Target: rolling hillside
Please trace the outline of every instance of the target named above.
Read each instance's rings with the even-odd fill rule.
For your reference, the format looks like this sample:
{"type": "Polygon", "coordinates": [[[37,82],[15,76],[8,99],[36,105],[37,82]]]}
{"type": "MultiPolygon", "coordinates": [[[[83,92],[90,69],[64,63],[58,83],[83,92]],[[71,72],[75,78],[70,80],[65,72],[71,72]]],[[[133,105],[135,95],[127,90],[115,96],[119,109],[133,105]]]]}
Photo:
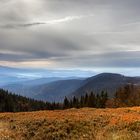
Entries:
{"type": "Polygon", "coordinates": [[[31,80],[23,82],[16,83],[7,85],[2,87],[4,89],[12,92],[13,93],[19,94],[23,96],[28,96],[26,97],[34,98],[39,100],[56,101],[56,102],[61,100],[62,102],[64,98],[64,97],[71,93],[81,86],[82,84],[83,78],[71,79],[75,77],[71,77],[65,78],[57,77],[54,77],[50,78],[44,78],[33,80],[31,80]],[[65,80],[66,79],[68,80],[65,80]]]}
{"type": "Polygon", "coordinates": [[[85,80],[85,84],[78,89],[69,96],[78,96],[76,97],[83,95],[87,92],[87,93],[93,91],[95,92],[93,93],[99,93],[103,90],[108,92],[109,97],[113,97],[116,90],[121,87],[127,84],[140,84],[140,77],[127,77],[119,74],[107,73],[104,73],[97,75],[89,78],[85,80]]]}
{"type": "Polygon", "coordinates": [[[51,78],[47,79],[47,78],[35,80],[27,81],[22,83],[18,83],[5,86],[4,85],[4,89],[8,89],[8,90],[17,94],[23,95],[28,97],[46,101],[50,101],[50,102],[54,101],[59,102],[63,101],[64,97],[66,96],[70,97],[74,96],[79,97],[87,92],[94,91],[95,95],[96,93],[100,93],[103,90],[107,91],[109,96],[109,97],[113,97],[116,90],[124,85],[132,83],[133,84],[140,84],[140,77],[129,77],[118,74],[108,73],[104,73],[85,79],[78,78],[76,79],[67,79],[67,80],[59,78],[51,78]]]}
{"type": "Polygon", "coordinates": [[[56,81],[51,83],[38,86],[31,89],[35,93],[36,93],[33,97],[33,98],[41,100],[49,101],[53,102],[54,101],[59,102],[63,101],[65,96],[67,96],[71,93],[73,92],[78,88],[83,85],[83,80],[72,79],[70,80],[64,80],[56,81]]]}
{"type": "Polygon", "coordinates": [[[88,108],[78,109],[74,109],[55,111],[44,111],[24,113],[0,113],[0,138],[3,140],[60,140],[115,140],[139,140],[140,136],[140,107],[134,107],[133,108],[129,108],[107,109],[94,109],[88,108]]]}
{"type": "Polygon", "coordinates": [[[20,82],[16,82],[11,84],[9,84],[2,86],[1,87],[5,89],[14,93],[29,97],[33,97],[34,94],[37,94],[31,89],[34,88],[37,86],[43,85],[46,84],[57,81],[62,80],[65,78],[57,77],[51,77],[49,78],[41,78],[32,80],[28,80],[20,82]]]}

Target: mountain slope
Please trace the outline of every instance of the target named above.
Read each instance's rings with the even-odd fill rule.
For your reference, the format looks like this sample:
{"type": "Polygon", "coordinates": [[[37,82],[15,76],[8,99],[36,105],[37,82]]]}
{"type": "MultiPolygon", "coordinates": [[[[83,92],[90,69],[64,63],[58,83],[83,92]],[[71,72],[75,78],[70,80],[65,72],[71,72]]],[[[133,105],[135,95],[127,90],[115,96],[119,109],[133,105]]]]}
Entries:
{"type": "Polygon", "coordinates": [[[37,99],[41,100],[50,101],[50,102],[54,101],[58,102],[59,101],[63,101],[64,97],[67,96],[69,97],[74,96],[79,97],[87,92],[94,91],[95,94],[100,92],[103,90],[107,91],[109,96],[109,97],[113,97],[116,90],[121,87],[125,85],[130,83],[135,84],[140,84],[140,77],[127,77],[119,74],[107,73],[103,73],[86,79],[79,79],[81,78],[73,79],[67,79],[67,80],[59,78],[49,79],[44,78],[44,79],[33,80],[21,83],[18,83],[6,86],[4,89],[8,89],[10,91],[14,92],[14,93],[23,95],[28,97],[37,99]],[[54,81],[57,80],[59,81],[54,81]]]}
{"type": "Polygon", "coordinates": [[[6,90],[10,91],[14,93],[19,94],[23,96],[28,96],[26,97],[34,98],[39,100],[52,101],[63,101],[64,97],[71,93],[81,86],[83,81],[84,81],[83,78],[71,79],[73,77],[66,78],[68,79],[64,78],[55,77],[53,78],[44,78],[33,80],[31,80],[23,82],[16,83],[7,85],[2,87],[3,88],[6,90]]]}
{"type": "Polygon", "coordinates": [[[75,109],[51,111],[42,111],[18,113],[0,113],[0,136],[1,140],[56,140],[54,139],[61,140],[139,140],[140,136],[140,107],[135,107],[131,108],[127,108],[109,109],[93,109],[91,108],[75,109]]]}
{"type": "Polygon", "coordinates": [[[2,86],[1,87],[14,93],[30,97],[32,97],[32,89],[31,91],[32,87],[41,85],[49,83],[60,80],[64,79],[63,78],[57,77],[52,77],[50,78],[41,78],[33,80],[30,80],[18,82],[13,83],[2,86]]]}
{"type": "Polygon", "coordinates": [[[63,101],[64,97],[69,95],[69,94],[73,92],[81,86],[83,85],[83,81],[85,80],[71,79],[69,80],[62,80],[54,82],[47,84],[42,85],[32,88],[33,91],[35,91],[36,95],[33,96],[33,98],[41,100],[53,101],[60,102],[58,101],[63,101]]]}
{"type": "Polygon", "coordinates": [[[83,95],[87,92],[87,93],[93,91],[96,93],[98,93],[102,91],[103,90],[108,92],[109,97],[113,97],[116,90],[121,87],[127,84],[131,84],[129,83],[136,84],[140,84],[140,77],[127,77],[119,74],[107,73],[103,73],[92,77],[85,80],[85,84],[71,94],[69,95],[72,96],[78,96],[76,97],[83,95]]]}
{"type": "Polygon", "coordinates": [[[27,98],[22,96],[12,94],[8,92],[1,89],[0,90],[0,112],[11,112],[30,111],[43,110],[48,108],[47,104],[45,102],[39,101],[32,99],[27,98]]]}

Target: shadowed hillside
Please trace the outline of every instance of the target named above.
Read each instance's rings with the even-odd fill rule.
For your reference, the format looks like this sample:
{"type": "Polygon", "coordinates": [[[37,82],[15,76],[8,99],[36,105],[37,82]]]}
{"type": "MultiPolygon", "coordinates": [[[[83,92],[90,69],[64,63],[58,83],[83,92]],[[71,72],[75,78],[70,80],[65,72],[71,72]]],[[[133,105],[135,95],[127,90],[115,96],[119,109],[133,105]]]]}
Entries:
{"type": "Polygon", "coordinates": [[[59,102],[63,102],[65,96],[67,96],[71,93],[73,92],[78,88],[83,85],[83,80],[78,80],[75,79],[71,80],[64,80],[58,81],[51,83],[42,85],[32,88],[32,89],[34,92],[35,93],[37,92],[36,96],[35,94],[33,98],[37,99],[46,100],[53,102],[54,101],[59,102]]]}
{"type": "Polygon", "coordinates": [[[111,98],[112,97],[114,97],[115,92],[121,87],[128,84],[140,84],[140,77],[129,77],[118,74],[108,73],[101,73],[101,74],[88,78],[84,79],[80,78],[74,79],[67,79],[55,78],[51,78],[47,79],[47,78],[29,81],[28,81],[21,83],[17,83],[5,86],[3,88],[12,92],[18,94],[32,98],[39,99],[37,100],[42,100],[51,102],[55,101],[56,102],[62,102],[65,96],[71,97],[72,96],[80,97],[81,96],[91,92],[92,91],[97,94],[104,90],[108,92],[108,96],[111,98]]]}
{"type": "MultiPolygon", "coordinates": [[[[49,82],[48,83],[46,78],[46,84],[43,79],[43,85],[42,83],[41,85],[42,81],[34,80],[32,84],[32,80],[30,84],[28,81],[24,84],[15,84],[4,86],[4,89],[11,91],[11,92],[25,96],[39,100],[42,100],[51,102],[55,101],[56,102],[61,102],[63,101],[65,96],[67,96],[73,92],[81,86],[83,85],[83,81],[85,80],[80,79],[76,79],[60,80],[60,77],[58,81],[49,82]],[[35,82],[35,86],[34,84],[35,82]]],[[[57,79],[52,79],[55,80],[57,79]]]]}
{"type": "Polygon", "coordinates": [[[89,92],[94,91],[95,93],[99,93],[103,90],[108,92],[108,96],[110,97],[114,97],[115,92],[119,89],[119,88],[131,83],[132,84],[140,84],[140,77],[127,77],[119,74],[107,73],[103,73],[92,77],[85,80],[85,84],[78,89],[70,95],[73,96],[75,96],[80,97],[80,96],[85,94],[86,93],[91,93],[89,92]]]}

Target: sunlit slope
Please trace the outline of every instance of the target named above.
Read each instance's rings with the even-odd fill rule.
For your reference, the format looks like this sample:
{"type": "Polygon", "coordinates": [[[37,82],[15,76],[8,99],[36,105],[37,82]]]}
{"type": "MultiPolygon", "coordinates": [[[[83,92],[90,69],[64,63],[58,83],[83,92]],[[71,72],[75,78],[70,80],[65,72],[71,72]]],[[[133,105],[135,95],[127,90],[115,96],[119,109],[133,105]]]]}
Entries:
{"type": "Polygon", "coordinates": [[[125,140],[140,139],[140,107],[134,107],[132,108],[107,109],[92,109],[88,108],[80,109],[74,109],[59,111],[44,111],[24,113],[4,113],[0,114],[0,138],[3,140],[40,140],[78,140],[76,139],[85,140],[121,140],[125,140]]]}

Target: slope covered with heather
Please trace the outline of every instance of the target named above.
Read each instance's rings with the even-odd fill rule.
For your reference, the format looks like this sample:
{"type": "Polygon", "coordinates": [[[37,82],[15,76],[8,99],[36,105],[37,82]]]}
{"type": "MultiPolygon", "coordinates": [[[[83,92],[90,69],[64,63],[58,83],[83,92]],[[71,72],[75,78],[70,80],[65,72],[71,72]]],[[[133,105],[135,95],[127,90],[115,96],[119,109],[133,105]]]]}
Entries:
{"type": "Polygon", "coordinates": [[[61,140],[94,140],[125,140],[140,139],[140,107],[134,107],[133,108],[129,108],[107,109],[94,109],[88,108],[78,109],[74,109],[55,111],[41,111],[37,112],[19,113],[4,113],[0,114],[0,138],[4,140],[61,140]]]}

